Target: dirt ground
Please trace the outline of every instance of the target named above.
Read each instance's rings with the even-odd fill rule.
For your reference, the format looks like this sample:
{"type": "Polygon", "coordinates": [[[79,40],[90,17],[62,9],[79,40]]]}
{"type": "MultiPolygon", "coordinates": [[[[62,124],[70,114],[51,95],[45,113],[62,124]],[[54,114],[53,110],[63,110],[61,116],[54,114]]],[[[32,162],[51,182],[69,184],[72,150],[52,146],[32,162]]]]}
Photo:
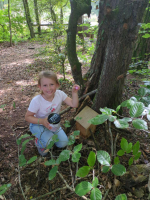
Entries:
{"type": "MultiPolygon", "coordinates": [[[[30,134],[28,126],[30,125],[25,121],[24,117],[29,104],[33,96],[39,91],[37,87],[37,75],[42,70],[53,69],[49,62],[44,58],[35,56],[44,45],[36,42],[24,42],[12,47],[8,47],[8,45],[0,44],[0,127],[1,125],[0,134],[0,186],[4,184],[11,183],[12,185],[4,195],[0,195],[0,199],[13,200],[29,199],[60,200],[78,200],[82,199],[68,189],[58,191],[42,198],[38,197],[40,196],[64,186],[64,182],[57,176],[51,181],[48,180],[48,175],[50,168],[45,166],[44,163],[49,158],[41,158],[38,153],[33,140],[28,143],[24,153],[27,160],[28,160],[33,156],[37,155],[38,157],[37,161],[25,167],[18,168],[18,155],[20,151],[16,141],[20,136],[26,133],[30,134]],[[23,198],[23,192],[25,196],[23,198]],[[21,191],[22,188],[24,192],[21,191]]],[[[120,183],[116,188],[115,194],[117,195],[122,193],[126,193],[129,199],[147,199],[148,195],[148,180],[141,184],[143,196],[141,197],[136,195],[134,191],[139,189],[139,185],[134,186],[129,188],[117,178],[120,183]]],[[[142,159],[139,159],[136,164],[148,164],[150,160],[150,151],[149,140],[140,131],[135,138],[127,134],[127,136],[134,144],[141,136],[141,141],[142,159]]],[[[101,190],[103,195],[108,191],[108,195],[105,199],[111,200],[115,199],[113,191],[113,184],[114,186],[112,175],[108,175],[100,173],[99,176],[101,190]]],[[[139,87],[139,83],[134,77],[129,75],[126,82],[124,94],[124,99],[125,99],[133,95],[139,87]]],[[[107,138],[103,137],[105,133],[105,128],[101,125],[95,135],[97,141],[102,150],[110,151],[110,146],[107,142],[107,138]]],[[[83,140],[83,149],[82,154],[84,155],[80,162],[81,165],[87,165],[85,157],[90,152],[86,150],[95,148],[92,137],[87,140],[83,140]]],[[[71,177],[68,162],[65,161],[59,168],[59,170],[64,176],[71,186],[71,177]]],[[[70,74],[70,70],[68,70],[66,78],[70,79],[70,82],[63,82],[61,89],[69,95],[71,95],[71,83],[73,80],[70,74]]],[[[62,127],[65,120],[68,120],[74,117],[75,109],[71,109],[70,111],[62,115],[62,127]]],[[[55,148],[54,154],[58,155],[59,149],[55,148]]],[[[71,164],[72,171],[75,169],[75,164],[71,164]]],[[[62,105],[62,110],[66,109],[66,105],[62,105]]],[[[58,78],[63,76],[58,72],[58,78]]],[[[79,144],[81,141],[77,140],[75,144],[79,144]]],[[[119,143],[121,137],[117,138],[119,143]]],[[[92,180],[92,176],[88,178],[92,180]]],[[[88,69],[82,69],[86,71],[88,69]]]]}

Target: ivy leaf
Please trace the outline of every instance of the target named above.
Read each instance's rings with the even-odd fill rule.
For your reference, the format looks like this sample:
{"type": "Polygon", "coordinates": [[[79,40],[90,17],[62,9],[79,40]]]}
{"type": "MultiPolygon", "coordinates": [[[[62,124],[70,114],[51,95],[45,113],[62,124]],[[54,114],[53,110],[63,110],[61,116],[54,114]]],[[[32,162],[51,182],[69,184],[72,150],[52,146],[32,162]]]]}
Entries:
{"type": "Polygon", "coordinates": [[[132,121],[133,126],[138,129],[148,130],[147,122],[141,119],[136,119],[132,121]]]}

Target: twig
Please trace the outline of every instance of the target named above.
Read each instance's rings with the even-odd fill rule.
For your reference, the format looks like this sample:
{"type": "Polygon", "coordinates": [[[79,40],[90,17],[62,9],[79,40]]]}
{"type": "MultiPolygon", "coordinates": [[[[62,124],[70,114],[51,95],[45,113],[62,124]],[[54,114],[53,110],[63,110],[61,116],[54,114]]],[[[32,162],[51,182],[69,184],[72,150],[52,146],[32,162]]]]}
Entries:
{"type": "Polygon", "coordinates": [[[114,157],[116,157],[116,145],[119,133],[117,133],[114,143],[114,157]]]}
{"type": "Polygon", "coordinates": [[[105,200],[109,192],[109,189],[108,189],[105,194],[103,198],[103,200],[105,200]]]}
{"type": "Polygon", "coordinates": [[[99,149],[94,136],[93,132],[92,132],[90,128],[89,130],[93,138],[94,143],[96,147],[96,151],[97,150],[99,149]]]}
{"type": "Polygon", "coordinates": [[[72,179],[72,186],[74,190],[74,184],[73,175],[70,162],[69,159],[68,159],[70,171],[72,179]]]}
{"type": "Polygon", "coordinates": [[[109,125],[108,129],[110,134],[111,144],[111,155],[113,158],[114,153],[113,151],[114,149],[113,145],[114,147],[113,142],[113,137],[111,129],[111,122],[109,121],[108,125],[109,125]]]}

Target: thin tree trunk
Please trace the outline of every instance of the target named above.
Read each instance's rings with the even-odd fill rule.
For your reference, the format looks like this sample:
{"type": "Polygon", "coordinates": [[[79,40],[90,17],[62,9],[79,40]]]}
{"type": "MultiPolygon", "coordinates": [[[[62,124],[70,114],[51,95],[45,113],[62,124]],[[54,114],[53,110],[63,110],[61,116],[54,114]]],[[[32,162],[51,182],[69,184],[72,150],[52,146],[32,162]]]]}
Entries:
{"type": "Polygon", "coordinates": [[[74,79],[77,84],[82,85],[83,85],[82,73],[81,68],[81,64],[78,59],[76,51],[76,41],[77,25],[79,17],[81,17],[84,13],[88,14],[88,16],[90,16],[91,10],[91,0],[79,1],[81,2],[74,0],[70,0],[71,8],[71,12],[69,20],[68,28],[67,33],[67,45],[68,59],[71,66],[72,74],[74,79]]]}
{"type": "Polygon", "coordinates": [[[37,0],[34,0],[34,9],[36,18],[36,22],[38,26],[38,32],[40,36],[41,34],[41,30],[39,17],[38,10],[37,0]]]}
{"type": "Polygon", "coordinates": [[[34,31],[32,25],[30,13],[28,4],[28,0],[23,0],[23,2],[25,13],[27,23],[30,33],[31,38],[34,38],[35,36],[34,31]]]}
{"type": "Polygon", "coordinates": [[[9,25],[10,39],[10,48],[12,45],[12,34],[11,23],[10,10],[10,0],[8,0],[8,13],[9,21],[9,25]]]}

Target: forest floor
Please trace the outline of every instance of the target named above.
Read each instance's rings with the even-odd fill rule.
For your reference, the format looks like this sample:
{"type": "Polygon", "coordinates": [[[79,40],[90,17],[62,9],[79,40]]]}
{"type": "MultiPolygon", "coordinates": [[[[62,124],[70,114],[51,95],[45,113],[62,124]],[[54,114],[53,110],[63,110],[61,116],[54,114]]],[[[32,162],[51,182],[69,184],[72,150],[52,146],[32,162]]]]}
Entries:
{"type": "MultiPolygon", "coordinates": [[[[37,79],[38,73],[42,70],[53,69],[47,59],[41,56],[36,57],[35,54],[39,53],[39,50],[46,45],[36,42],[22,42],[12,47],[8,47],[8,44],[0,44],[0,127],[1,125],[0,134],[0,186],[6,184],[11,183],[11,186],[4,195],[0,195],[0,199],[13,200],[29,199],[60,200],[78,200],[83,199],[68,189],[60,190],[54,193],[41,197],[39,197],[66,185],[58,175],[51,181],[48,180],[48,174],[51,168],[44,165],[44,162],[50,159],[50,157],[41,158],[38,153],[33,140],[27,143],[24,154],[26,159],[28,160],[33,156],[37,155],[38,157],[37,161],[24,167],[18,167],[18,155],[20,152],[21,147],[17,145],[16,140],[22,135],[28,133],[29,135],[29,124],[25,121],[24,117],[30,102],[34,95],[39,91],[37,85],[37,79]]],[[[148,179],[149,171],[143,175],[147,178],[143,181],[139,181],[129,184],[128,180],[114,177],[110,172],[106,174],[101,172],[96,164],[95,174],[98,178],[100,183],[99,189],[102,191],[103,199],[110,200],[114,200],[117,195],[125,192],[129,200],[136,199],[146,200],[148,197],[148,179]]],[[[150,140],[145,133],[139,131],[136,133],[129,134],[128,132],[114,130],[114,138],[118,131],[119,134],[116,147],[119,151],[120,141],[122,137],[124,137],[134,144],[135,144],[138,139],[140,142],[140,149],[142,153],[141,158],[133,164],[147,166],[150,161],[150,147],[149,142],[150,140]]],[[[142,84],[141,79],[132,75],[127,75],[123,96],[123,100],[128,99],[136,94],[140,84],[142,84]]],[[[95,138],[100,149],[110,153],[110,142],[106,134],[105,127],[101,125],[96,128],[95,138]]],[[[95,145],[91,136],[85,140],[78,139],[75,144],[80,144],[82,141],[83,148],[81,153],[83,157],[79,162],[79,166],[83,166],[87,165],[87,157],[90,151],[91,150],[95,150],[95,145]]],[[[72,181],[70,171],[70,166],[72,170],[72,173],[75,174],[76,165],[65,160],[59,167],[59,171],[71,187],[72,181]]],[[[61,89],[71,97],[71,87],[73,79],[70,70],[68,70],[66,75],[67,81],[61,83],[61,89]]],[[[63,114],[62,117],[61,123],[63,127],[65,120],[69,120],[75,116],[76,109],[72,109],[68,112],[63,114]]],[[[60,150],[55,147],[53,152],[56,157],[60,154],[60,150]]],[[[124,157],[121,159],[128,169],[127,162],[128,158],[124,157]]],[[[135,174],[134,178],[137,179],[142,176],[143,172],[135,174]]],[[[67,109],[66,105],[62,104],[62,110],[67,109]]],[[[92,181],[92,176],[88,176],[88,181],[92,181]]],[[[64,77],[58,72],[58,78],[64,77]]],[[[88,70],[83,67],[83,74],[88,70]]],[[[68,135],[76,128],[74,126],[68,135]]],[[[86,197],[90,197],[87,194],[86,197]]]]}

